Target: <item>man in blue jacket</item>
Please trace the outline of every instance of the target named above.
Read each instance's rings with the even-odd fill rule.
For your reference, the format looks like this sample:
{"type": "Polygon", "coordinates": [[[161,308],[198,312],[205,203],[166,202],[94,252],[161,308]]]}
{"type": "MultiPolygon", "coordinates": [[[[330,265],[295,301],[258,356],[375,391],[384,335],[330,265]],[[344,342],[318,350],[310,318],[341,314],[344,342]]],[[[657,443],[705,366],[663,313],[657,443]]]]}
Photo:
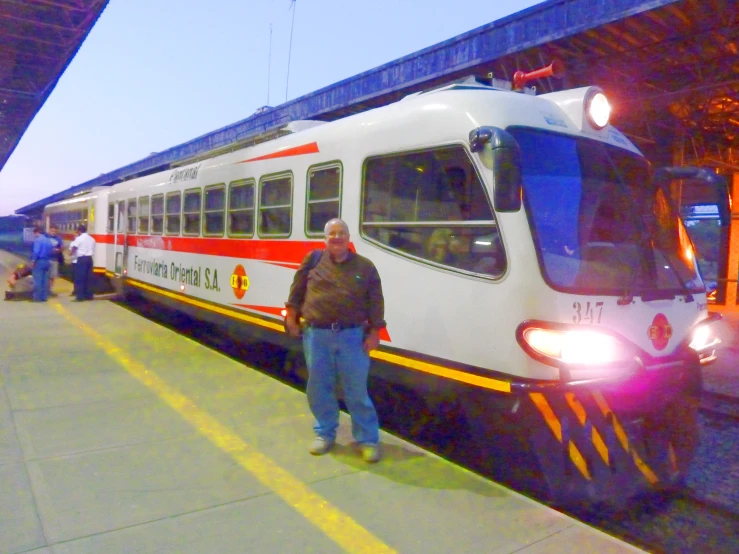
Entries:
{"type": "Polygon", "coordinates": [[[51,263],[51,259],[53,255],[53,245],[49,238],[43,234],[40,227],[35,227],[33,232],[35,237],[34,240],[31,261],[33,269],[32,273],[34,282],[33,297],[33,301],[38,302],[43,302],[47,301],[49,293],[49,279],[51,263]]]}

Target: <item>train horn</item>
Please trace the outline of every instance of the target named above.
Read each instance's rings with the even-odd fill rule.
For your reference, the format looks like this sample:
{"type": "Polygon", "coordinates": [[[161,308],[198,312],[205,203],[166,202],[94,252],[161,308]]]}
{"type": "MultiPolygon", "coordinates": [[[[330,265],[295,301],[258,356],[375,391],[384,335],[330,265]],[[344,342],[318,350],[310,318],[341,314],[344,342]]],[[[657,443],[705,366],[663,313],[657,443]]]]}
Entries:
{"type": "Polygon", "coordinates": [[[533,80],[548,77],[552,77],[559,78],[563,76],[565,72],[564,64],[560,60],[556,59],[548,66],[526,73],[520,70],[516,71],[513,76],[513,90],[519,91],[522,90],[527,82],[533,80]]]}

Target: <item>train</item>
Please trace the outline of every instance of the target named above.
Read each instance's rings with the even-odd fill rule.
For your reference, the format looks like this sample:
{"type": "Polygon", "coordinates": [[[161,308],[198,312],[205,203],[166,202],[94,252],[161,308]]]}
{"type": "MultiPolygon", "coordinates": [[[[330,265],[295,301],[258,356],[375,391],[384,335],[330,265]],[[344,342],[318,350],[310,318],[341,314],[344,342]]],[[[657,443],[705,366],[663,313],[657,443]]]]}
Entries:
{"type": "Polygon", "coordinates": [[[283,331],[284,304],[296,269],[312,250],[323,247],[323,225],[338,216],[350,227],[352,249],[374,261],[383,282],[387,324],[378,349],[372,352],[371,393],[392,399],[383,410],[401,410],[409,394],[422,408],[404,410],[415,432],[440,437],[453,414],[463,419],[467,450],[479,451],[494,475],[531,477],[553,502],[625,502],[643,493],[680,488],[698,445],[697,400],[701,387],[701,366],[715,359],[717,340],[693,246],[663,180],[628,137],[610,124],[610,104],[597,85],[537,95],[518,74],[514,83],[471,77],[409,95],[397,102],[332,121],[295,121],[228,151],[193,158],[166,170],[97,189],[44,208],[45,224],[63,223],[65,239],[77,223],[85,223],[97,242],[94,269],[122,294],[174,307],[256,344],[275,345],[297,355],[285,357],[298,367],[301,344],[283,331]]]}

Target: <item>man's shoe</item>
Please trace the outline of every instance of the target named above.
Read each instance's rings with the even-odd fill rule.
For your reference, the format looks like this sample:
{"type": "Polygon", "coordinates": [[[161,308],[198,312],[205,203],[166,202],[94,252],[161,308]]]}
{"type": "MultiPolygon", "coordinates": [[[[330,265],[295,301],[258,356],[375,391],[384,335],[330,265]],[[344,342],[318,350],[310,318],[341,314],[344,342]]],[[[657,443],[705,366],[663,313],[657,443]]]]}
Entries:
{"type": "Polygon", "coordinates": [[[334,440],[331,440],[321,436],[317,436],[314,440],[309,450],[312,455],[318,456],[323,455],[330,451],[334,444],[334,440]]]}
{"type": "Polygon", "coordinates": [[[363,460],[368,463],[375,463],[381,460],[381,455],[380,448],[379,444],[361,444],[360,449],[361,455],[363,460]]]}

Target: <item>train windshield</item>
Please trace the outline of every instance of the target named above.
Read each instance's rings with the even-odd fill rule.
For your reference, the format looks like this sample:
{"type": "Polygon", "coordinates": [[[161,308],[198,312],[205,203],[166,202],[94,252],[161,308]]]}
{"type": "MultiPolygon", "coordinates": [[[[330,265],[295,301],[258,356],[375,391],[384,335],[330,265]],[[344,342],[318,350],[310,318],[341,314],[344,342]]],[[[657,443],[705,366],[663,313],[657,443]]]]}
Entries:
{"type": "Polygon", "coordinates": [[[669,298],[675,295],[706,291],[696,265],[694,250],[684,226],[673,207],[666,192],[652,185],[647,161],[633,153],[596,141],[519,128],[508,129],[518,141],[522,152],[522,170],[525,205],[544,278],[556,290],[583,294],[628,295],[656,298],[669,298]]]}

